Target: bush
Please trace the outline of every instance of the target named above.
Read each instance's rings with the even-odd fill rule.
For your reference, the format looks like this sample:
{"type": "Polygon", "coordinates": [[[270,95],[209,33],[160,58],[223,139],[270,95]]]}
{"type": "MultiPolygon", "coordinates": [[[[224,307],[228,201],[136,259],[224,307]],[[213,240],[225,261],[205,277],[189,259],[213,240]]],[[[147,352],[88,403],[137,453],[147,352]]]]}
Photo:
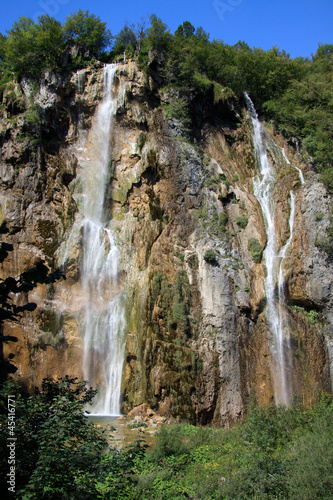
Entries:
{"type": "Polygon", "coordinates": [[[260,263],[262,258],[262,248],[259,242],[256,238],[250,238],[248,242],[248,250],[250,251],[252,260],[256,263],[260,263]]]}
{"type": "Polygon", "coordinates": [[[226,213],[224,212],[222,212],[219,216],[219,220],[222,231],[225,232],[226,230],[226,226],[228,222],[228,217],[226,213]]]}
{"type": "Polygon", "coordinates": [[[247,227],[248,221],[248,217],[244,216],[240,216],[235,219],[236,224],[241,228],[244,229],[247,227]]]}
{"type": "Polygon", "coordinates": [[[216,263],[217,261],[217,256],[214,250],[210,249],[205,252],[204,259],[207,263],[212,264],[216,263]]]}

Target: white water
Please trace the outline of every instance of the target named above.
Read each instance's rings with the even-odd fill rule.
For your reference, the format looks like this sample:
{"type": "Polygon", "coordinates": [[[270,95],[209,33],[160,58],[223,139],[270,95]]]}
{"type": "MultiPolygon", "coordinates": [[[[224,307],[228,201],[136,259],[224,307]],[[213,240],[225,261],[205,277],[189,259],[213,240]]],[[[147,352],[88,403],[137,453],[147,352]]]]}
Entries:
{"type": "Polygon", "coordinates": [[[253,139],[255,147],[260,175],[253,179],[254,194],[260,203],[266,226],[267,243],[264,252],[264,258],[267,272],[266,281],[266,311],[271,333],[271,349],[273,364],[273,375],[275,398],[277,404],[288,404],[291,396],[292,389],[290,380],[287,371],[290,367],[289,358],[289,340],[287,319],[283,312],[284,296],[283,262],[292,239],[293,234],[294,208],[294,194],[290,192],[290,217],[289,221],[290,235],[284,247],[278,252],[275,228],[275,209],[273,197],[273,192],[275,180],[275,173],[268,159],[265,143],[265,134],[257,115],[251,99],[245,94],[247,104],[253,128],[253,139]]]}
{"type": "Polygon", "coordinates": [[[83,375],[88,384],[98,390],[90,413],[97,415],[120,415],[120,394],[124,347],[124,337],[125,322],[123,302],[119,284],[119,274],[118,267],[119,253],[108,225],[108,221],[104,209],[105,188],[109,178],[110,138],[115,107],[115,100],[112,95],[113,80],[117,66],[113,64],[104,67],[104,96],[87,136],[81,131],[76,151],[79,165],[79,188],[75,196],[80,212],[80,221],[73,230],[73,234],[69,237],[68,246],[76,239],[78,232],[82,233],[82,249],[81,282],[84,301],[84,314],[82,320],[82,335],[84,348],[83,361],[83,375]]]}
{"type": "MultiPolygon", "coordinates": [[[[303,184],[304,186],[304,182],[305,182],[303,173],[300,168],[299,168],[296,166],[293,167],[298,170],[300,181],[302,186],[303,184]]],[[[290,165],[290,162],[284,150],[284,148],[280,148],[282,149],[282,153],[284,158],[286,162],[286,163],[290,165]]]]}

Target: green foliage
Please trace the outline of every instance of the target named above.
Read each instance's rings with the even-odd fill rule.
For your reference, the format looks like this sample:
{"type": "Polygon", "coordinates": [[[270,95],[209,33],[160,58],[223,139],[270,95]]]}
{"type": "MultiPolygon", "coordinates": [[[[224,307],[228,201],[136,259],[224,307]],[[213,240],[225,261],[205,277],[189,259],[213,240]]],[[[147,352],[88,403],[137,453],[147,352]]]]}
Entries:
{"type": "Polygon", "coordinates": [[[207,263],[212,264],[216,264],[217,262],[217,256],[214,250],[210,249],[206,251],[204,255],[204,259],[207,263]]]}
{"type": "MultiPolygon", "coordinates": [[[[62,69],[66,60],[64,53],[71,47],[76,46],[79,52],[77,57],[76,64],[81,61],[83,66],[83,59],[88,59],[101,57],[104,50],[110,45],[111,35],[105,24],[99,18],[87,11],[79,10],[70,15],[63,26],[54,18],[47,15],[41,15],[36,23],[31,18],[21,17],[8,32],[8,37],[0,37],[0,57],[3,61],[5,68],[13,71],[18,78],[25,76],[37,78],[47,70],[58,71],[62,69]]],[[[72,59],[67,57],[70,65],[72,59]]]]}
{"type": "Polygon", "coordinates": [[[333,423],[332,407],[328,406],[322,403],[311,427],[305,435],[295,442],[292,452],[292,457],[289,468],[288,480],[288,484],[290,491],[290,499],[311,500],[315,498],[328,499],[332,497],[333,485],[333,435],[332,431],[333,423]]]}
{"type": "MultiPolygon", "coordinates": [[[[56,381],[48,378],[43,380],[41,390],[36,389],[34,395],[24,394],[18,385],[11,380],[6,383],[1,392],[0,416],[2,430],[7,426],[7,394],[15,395],[15,413],[16,459],[16,489],[20,491],[20,496],[27,499],[81,498],[96,498],[95,482],[98,474],[101,455],[106,445],[106,441],[99,430],[93,426],[83,414],[84,408],[90,403],[96,392],[87,388],[84,382],[66,377],[56,381]]],[[[0,434],[1,442],[1,468],[6,471],[7,467],[6,431],[0,434]]],[[[3,483],[1,491],[6,492],[7,488],[3,483]]]]}
{"type": "Polygon", "coordinates": [[[256,238],[250,238],[248,242],[248,250],[250,251],[252,260],[257,263],[260,263],[262,258],[262,248],[259,242],[256,238]]]}
{"type": "Polygon", "coordinates": [[[239,228],[245,229],[247,227],[248,221],[248,217],[244,216],[238,216],[240,217],[236,217],[235,221],[239,228]]]}
{"type": "Polygon", "coordinates": [[[38,24],[29,18],[22,17],[15,23],[10,31],[4,45],[4,59],[6,64],[18,77],[27,76],[38,77],[41,73],[47,69],[55,70],[60,68],[64,46],[64,39],[61,24],[53,18],[47,15],[41,15],[38,20],[38,24]]]}
{"type": "Polygon", "coordinates": [[[298,78],[294,78],[280,96],[266,102],[265,106],[267,110],[274,118],[279,129],[288,137],[296,137],[307,152],[313,158],[317,170],[322,173],[324,181],[331,190],[333,186],[333,134],[333,119],[332,88],[331,83],[333,72],[333,60],[332,45],[325,44],[320,46],[311,62],[307,61],[303,66],[303,70],[298,78]]]}
{"type": "Polygon", "coordinates": [[[120,32],[116,35],[113,47],[113,52],[116,54],[122,54],[125,50],[130,57],[133,57],[137,44],[137,38],[134,30],[134,26],[132,24],[131,26],[125,25],[120,32]]]}
{"type": "Polygon", "coordinates": [[[1,32],[0,34],[0,61],[4,61],[3,60],[5,56],[5,46],[6,38],[1,32]]]}
{"type": "MultiPolygon", "coordinates": [[[[231,430],[196,427],[185,424],[163,428],[158,436],[157,445],[136,463],[136,483],[133,489],[131,498],[139,500],[151,498],[170,500],[185,498],[212,500],[255,499],[291,499],[330,498],[332,488],[333,454],[333,407],[329,400],[324,399],[311,409],[305,411],[296,401],[288,408],[271,405],[263,409],[253,404],[243,425],[234,426],[231,430]]],[[[132,476],[132,486],[135,481],[132,476]]]]}
{"type": "Polygon", "coordinates": [[[167,28],[167,24],[163,23],[161,19],[156,16],[156,14],[152,14],[149,18],[150,24],[150,29],[149,27],[146,43],[148,50],[167,50],[172,40],[172,36],[167,28]]]}
{"type": "MultiPolygon", "coordinates": [[[[158,499],[169,500],[186,498],[212,500],[267,498],[294,499],[330,498],[333,484],[333,405],[329,396],[323,396],[314,407],[305,410],[296,399],[289,408],[272,405],[262,409],[253,402],[242,425],[235,425],[230,429],[216,429],[185,424],[163,427],[158,435],[156,445],[150,450],[140,441],[125,449],[112,449],[105,453],[105,441],[101,433],[81,413],[95,392],[75,380],[67,378],[56,381],[45,379],[41,389],[33,396],[24,395],[12,381],[7,383],[1,393],[0,419],[3,430],[7,427],[7,394],[15,394],[17,449],[17,488],[22,498],[40,499],[69,498],[96,498],[138,500],[158,499]]],[[[0,454],[2,471],[7,467],[6,433],[2,431],[0,454]]]]}
{"type": "MultiPolygon", "coordinates": [[[[206,201],[204,205],[201,209],[195,211],[195,215],[201,222],[203,226],[209,234],[215,236],[223,241],[227,241],[227,231],[228,217],[226,212],[221,212],[219,215],[214,205],[210,207],[206,201]]],[[[205,181],[205,185],[211,190],[215,192],[219,192],[220,184],[221,180],[222,182],[227,183],[224,173],[216,176],[210,177],[205,181]]]]}
{"type": "Polygon", "coordinates": [[[112,451],[104,456],[100,466],[99,479],[96,488],[99,495],[95,498],[101,498],[123,500],[127,499],[132,500],[135,494],[134,490],[138,480],[137,474],[144,459],[147,446],[144,442],[138,440],[132,445],[124,449],[112,449],[112,451]]]}
{"type": "Polygon", "coordinates": [[[190,129],[191,125],[191,119],[189,111],[189,107],[186,98],[182,97],[179,95],[170,95],[166,104],[162,105],[165,112],[165,116],[167,119],[174,118],[180,121],[183,126],[183,132],[188,133],[190,129]]]}
{"type": "Polygon", "coordinates": [[[294,304],[294,309],[302,313],[312,325],[318,322],[319,316],[318,311],[312,309],[308,311],[306,311],[303,307],[295,305],[294,304]]]}
{"type": "Polygon", "coordinates": [[[43,109],[39,104],[32,104],[28,109],[25,114],[25,120],[23,126],[22,131],[25,137],[32,141],[32,145],[39,145],[42,139],[45,122],[44,114],[43,109]]]}
{"type": "Polygon", "coordinates": [[[180,24],[175,32],[175,38],[183,40],[193,36],[195,31],[195,30],[194,26],[188,21],[183,22],[181,26],[180,24]]]}
{"type": "Polygon", "coordinates": [[[161,309],[165,312],[170,308],[173,292],[172,294],[172,288],[168,281],[167,277],[160,271],[158,271],[153,277],[151,285],[150,305],[152,310],[158,299],[158,304],[161,309]]]}
{"type": "Polygon", "coordinates": [[[100,18],[86,11],[80,9],[76,12],[67,17],[63,28],[64,30],[65,40],[72,45],[76,45],[82,47],[84,51],[89,51],[90,55],[97,58],[101,55],[102,51],[106,49],[111,44],[111,33],[106,27],[106,23],[101,21],[100,18]]]}

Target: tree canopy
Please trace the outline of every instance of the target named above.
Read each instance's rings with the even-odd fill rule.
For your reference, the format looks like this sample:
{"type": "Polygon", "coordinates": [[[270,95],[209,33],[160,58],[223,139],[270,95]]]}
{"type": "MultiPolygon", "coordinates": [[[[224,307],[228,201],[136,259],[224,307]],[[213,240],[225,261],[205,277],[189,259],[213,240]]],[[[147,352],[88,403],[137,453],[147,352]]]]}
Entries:
{"type": "Polygon", "coordinates": [[[81,46],[90,52],[92,57],[98,58],[101,54],[111,43],[111,33],[106,27],[106,23],[101,21],[99,17],[97,17],[93,14],[89,14],[89,11],[78,10],[77,12],[72,14],[68,17],[63,27],[65,39],[69,43],[81,46]]]}

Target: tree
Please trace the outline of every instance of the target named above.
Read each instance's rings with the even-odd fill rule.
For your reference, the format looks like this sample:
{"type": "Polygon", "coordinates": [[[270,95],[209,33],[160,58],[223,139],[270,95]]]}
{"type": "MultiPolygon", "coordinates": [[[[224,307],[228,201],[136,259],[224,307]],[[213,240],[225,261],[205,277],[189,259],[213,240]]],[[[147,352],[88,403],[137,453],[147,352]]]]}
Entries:
{"type": "Polygon", "coordinates": [[[36,27],[36,45],[39,58],[42,63],[43,70],[48,69],[55,70],[61,68],[62,57],[64,50],[64,37],[61,23],[54,18],[47,15],[43,15],[39,17],[36,27]]]}
{"type": "Polygon", "coordinates": [[[0,61],[4,61],[3,60],[5,56],[5,44],[6,38],[1,32],[0,34],[0,61]]]}
{"type": "Polygon", "coordinates": [[[76,45],[82,48],[83,52],[88,51],[92,57],[98,58],[101,54],[111,43],[111,33],[106,27],[106,23],[101,22],[100,18],[95,16],[94,14],[89,14],[89,11],[84,11],[80,9],[76,13],[72,13],[67,19],[64,25],[64,32],[66,41],[71,45],[76,45]]]}
{"type": "Polygon", "coordinates": [[[32,19],[24,17],[20,17],[18,21],[13,24],[12,28],[8,32],[8,37],[5,43],[5,58],[6,62],[9,66],[18,76],[31,75],[35,72],[37,63],[36,42],[36,25],[32,19]]]}
{"type": "Polygon", "coordinates": [[[132,24],[131,26],[125,25],[117,35],[115,38],[115,42],[113,48],[114,52],[117,54],[121,53],[125,50],[128,50],[132,56],[133,55],[137,45],[137,39],[136,35],[134,31],[134,27],[132,24]]]}
{"type": "Polygon", "coordinates": [[[149,19],[151,25],[149,29],[147,38],[148,46],[150,50],[167,50],[172,40],[172,36],[167,28],[167,24],[163,23],[161,19],[156,16],[156,14],[152,14],[149,19]]]}
{"type": "Polygon", "coordinates": [[[175,37],[178,38],[185,39],[183,38],[188,38],[194,34],[195,30],[194,26],[188,21],[184,21],[177,29],[175,33],[175,37]]]}
{"type": "MultiPolygon", "coordinates": [[[[100,430],[95,427],[84,414],[85,409],[97,392],[86,387],[85,383],[69,377],[65,377],[57,380],[47,378],[43,380],[41,389],[36,389],[33,395],[25,394],[12,379],[5,384],[0,394],[0,443],[0,466],[2,471],[8,471],[8,429],[7,424],[8,414],[7,401],[9,395],[14,396],[15,406],[15,426],[14,430],[16,447],[15,453],[16,461],[16,492],[23,498],[50,500],[57,498],[69,498],[92,499],[97,498],[95,483],[99,472],[99,467],[106,441],[100,430]]],[[[6,474],[3,474],[1,480],[2,492],[7,493],[6,474]]],[[[10,492],[8,498],[13,498],[10,492]]]]}
{"type": "Polygon", "coordinates": [[[41,15],[38,20],[38,24],[29,18],[21,17],[18,22],[14,23],[12,29],[8,31],[8,37],[3,43],[4,58],[7,65],[15,72],[18,77],[26,76],[39,77],[41,73],[47,69],[56,70],[61,67],[61,60],[64,47],[64,39],[61,24],[52,17],[48,15],[41,15]]]}

